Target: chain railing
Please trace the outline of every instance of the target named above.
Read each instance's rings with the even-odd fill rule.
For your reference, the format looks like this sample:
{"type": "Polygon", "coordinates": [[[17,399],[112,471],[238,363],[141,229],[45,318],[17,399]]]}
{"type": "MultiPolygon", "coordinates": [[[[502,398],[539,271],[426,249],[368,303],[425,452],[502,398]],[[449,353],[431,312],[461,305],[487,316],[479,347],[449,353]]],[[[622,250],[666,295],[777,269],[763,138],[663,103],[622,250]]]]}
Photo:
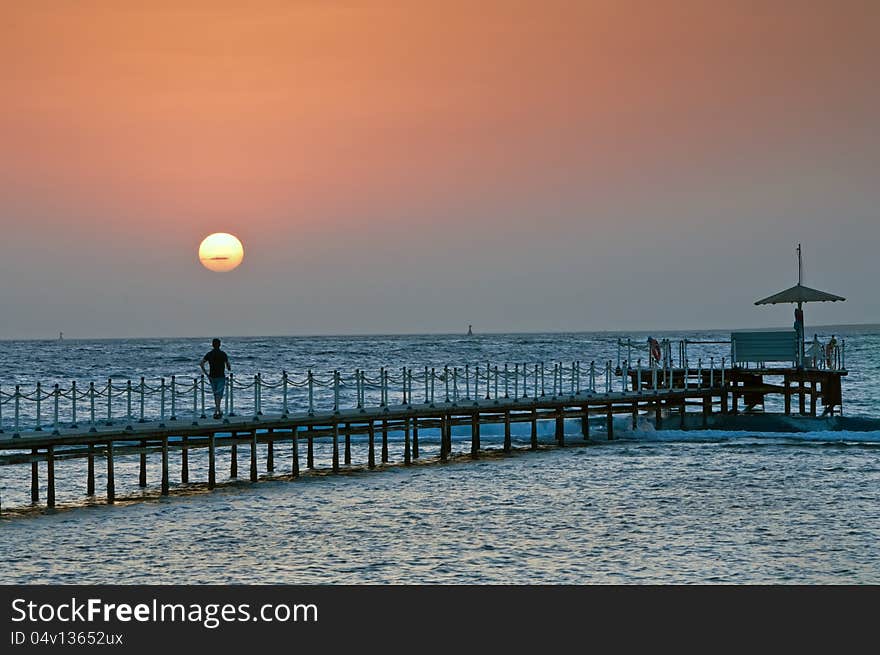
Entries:
{"type": "MultiPolygon", "coordinates": [[[[369,406],[386,410],[393,405],[409,406],[420,402],[433,407],[441,403],[458,406],[488,401],[499,403],[512,400],[569,397],[585,394],[612,393],[617,374],[610,360],[603,363],[562,362],[514,363],[495,364],[484,362],[461,366],[382,368],[374,375],[358,368],[349,375],[339,370],[321,376],[310,370],[299,377],[283,370],[276,378],[260,373],[241,377],[229,373],[222,408],[224,417],[248,416],[258,420],[267,412],[285,417],[293,413],[339,412],[347,408],[366,412],[369,406]]],[[[16,435],[26,431],[51,431],[57,434],[63,429],[86,428],[96,432],[100,426],[120,426],[132,432],[136,424],[156,421],[160,427],[186,423],[197,425],[212,413],[213,397],[205,376],[187,377],[173,375],[150,381],[143,377],[121,381],[110,378],[101,383],[72,381],[68,385],[36,383],[32,388],[0,383],[0,432],[16,435]]]]}

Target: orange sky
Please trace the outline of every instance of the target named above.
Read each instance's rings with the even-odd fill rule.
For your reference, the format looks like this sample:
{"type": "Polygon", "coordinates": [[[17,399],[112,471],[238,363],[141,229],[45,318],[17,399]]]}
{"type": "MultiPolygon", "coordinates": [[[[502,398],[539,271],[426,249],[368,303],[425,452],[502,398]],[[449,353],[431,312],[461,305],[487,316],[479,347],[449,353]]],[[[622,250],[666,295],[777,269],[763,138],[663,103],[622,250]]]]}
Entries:
{"type": "MultiPolygon", "coordinates": [[[[774,249],[790,250],[799,232],[818,239],[829,212],[854,223],[856,241],[871,236],[878,148],[878,8],[874,2],[618,2],[341,2],[52,2],[44,0],[4,6],[0,26],[3,101],[0,116],[0,218],[8,240],[3,272],[28,278],[27,249],[47,249],[46,259],[70,267],[75,254],[101,258],[72,280],[78,294],[121,265],[156,303],[171,279],[150,275],[158,266],[185,278],[199,240],[212,231],[231,231],[244,239],[253,280],[232,282],[250,299],[257,284],[286,274],[319,275],[342,302],[350,286],[327,261],[354,262],[374,288],[421,267],[420,289],[452,268],[466,279],[522,274],[498,250],[525,260],[529,276],[595,279],[615,252],[660,243],[705,248],[738,236],[731,224],[739,220],[760,235],[776,219],[781,229],[768,229],[774,249]],[[134,244],[140,252],[135,260],[110,253],[134,244]],[[370,267],[365,248],[382,260],[370,267]],[[46,232],[63,241],[55,252],[46,232]],[[412,254],[426,247],[434,252],[421,259],[412,254]]],[[[289,316],[269,317],[260,332],[285,333],[289,316]]],[[[571,313],[565,326],[604,327],[571,313]]],[[[502,327],[506,312],[500,308],[481,322],[502,327]]],[[[646,273],[663,263],[645,251],[646,273]]],[[[185,290],[197,293],[204,280],[195,276],[185,290]]],[[[394,328],[369,319],[364,330],[394,328]]],[[[787,278],[747,295],[775,291],[787,278]]]]}

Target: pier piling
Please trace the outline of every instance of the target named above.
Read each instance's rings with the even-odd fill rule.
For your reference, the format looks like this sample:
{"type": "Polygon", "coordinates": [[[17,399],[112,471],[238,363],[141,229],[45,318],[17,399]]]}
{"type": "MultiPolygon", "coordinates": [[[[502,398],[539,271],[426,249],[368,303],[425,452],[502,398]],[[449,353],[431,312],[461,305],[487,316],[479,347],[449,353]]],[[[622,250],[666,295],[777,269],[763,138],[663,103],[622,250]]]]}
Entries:
{"type": "Polygon", "coordinates": [[[374,423],[371,419],[368,424],[368,468],[373,469],[375,466],[375,427],[374,423]]]}
{"type": "Polygon", "coordinates": [[[54,466],[55,462],[54,451],[54,446],[49,445],[47,449],[47,455],[46,459],[47,463],[47,508],[55,508],[55,471],[54,466]]]}
{"type": "Polygon", "coordinates": [[[108,440],[106,447],[107,473],[107,504],[115,504],[115,486],[114,463],[113,440],[108,440]]]}
{"type": "Polygon", "coordinates": [[[141,440],[140,445],[142,450],[139,456],[140,461],[139,476],[139,486],[144,489],[147,485],[147,455],[146,450],[147,444],[147,440],[141,440]]]}
{"type": "Polygon", "coordinates": [[[38,448],[33,448],[31,452],[33,459],[31,463],[31,500],[32,504],[37,504],[39,501],[39,485],[38,480],[39,478],[38,463],[37,457],[38,453],[38,448]]]}
{"type": "Polygon", "coordinates": [[[162,440],[162,449],[161,453],[162,459],[161,490],[161,496],[169,496],[169,472],[168,449],[168,438],[166,435],[162,440]]]}
{"type": "Polygon", "coordinates": [[[208,489],[214,489],[216,484],[216,479],[215,434],[211,432],[208,438],[209,463],[208,480],[208,489]]]}
{"type": "Polygon", "coordinates": [[[251,441],[250,464],[250,481],[255,483],[258,479],[257,449],[258,444],[257,441],[257,429],[253,428],[251,431],[251,441]]]}
{"type": "Polygon", "coordinates": [[[300,476],[299,463],[298,440],[297,434],[298,430],[295,425],[292,430],[292,475],[295,479],[300,476]]]}
{"type": "Polygon", "coordinates": [[[88,443],[87,468],[87,496],[92,497],[95,495],[95,476],[94,459],[95,447],[93,443],[88,443]]]}
{"type": "Polygon", "coordinates": [[[189,470],[188,453],[189,455],[188,439],[187,435],[182,437],[181,456],[181,484],[188,484],[189,480],[189,470]]]}

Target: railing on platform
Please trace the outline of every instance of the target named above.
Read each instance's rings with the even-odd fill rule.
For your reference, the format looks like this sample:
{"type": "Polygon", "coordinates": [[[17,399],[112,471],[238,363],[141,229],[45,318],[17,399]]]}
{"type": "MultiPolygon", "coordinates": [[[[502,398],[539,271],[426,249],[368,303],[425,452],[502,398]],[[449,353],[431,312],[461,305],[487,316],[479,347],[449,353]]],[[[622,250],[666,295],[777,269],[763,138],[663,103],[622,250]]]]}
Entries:
{"type": "MultiPolygon", "coordinates": [[[[492,364],[488,362],[455,366],[389,369],[382,367],[374,377],[361,368],[349,375],[337,370],[321,377],[310,370],[297,377],[283,370],[278,377],[266,377],[260,372],[242,378],[231,373],[227,376],[223,407],[224,418],[247,415],[257,421],[266,411],[286,417],[295,411],[313,415],[319,411],[338,413],[347,408],[366,412],[368,407],[387,409],[394,402],[402,405],[447,403],[457,405],[504,399],[529,399],[569,397],[617,391],[616,378],[620,377],[621,392],[637,388],[627,375],[620,376],[609,359],[605,363],[555,362],[492,364]]],[[[0,383],[0,432],[19,436],[22,432],[51,430],[56,435],[63,429],[87,426],[90,431],[97,431],[99,426],[120,426],[133,432],[135,423],[155,421],[162,427],[177,421],[198,425],[213,407],[212,387],[203,375],[183,378],[173,375],[168,378],[115,381],[44,385],[40,380],[32,388],[0,383]]],[[[625,368],[637,372],[637,380],[651,380],[654,388],[672,388],[675,377],[661,370],[671,370],[671,357],[666,358],[669,364],[643,367],[640,359],[634,364],[624,361],[625,368]]]]}

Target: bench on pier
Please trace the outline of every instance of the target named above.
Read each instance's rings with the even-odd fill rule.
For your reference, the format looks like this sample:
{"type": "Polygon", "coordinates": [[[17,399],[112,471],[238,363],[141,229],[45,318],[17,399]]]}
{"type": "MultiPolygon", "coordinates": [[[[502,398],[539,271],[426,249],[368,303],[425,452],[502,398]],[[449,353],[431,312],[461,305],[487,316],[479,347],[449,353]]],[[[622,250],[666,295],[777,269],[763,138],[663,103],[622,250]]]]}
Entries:
{"type": "Polygon", "coordinates": [[[798,356],[798,340],[797,333],[793,330],[785,330],[783,331],[771,331],[735,332],[731,333],[731,361],[734,366],[752,363],[762,365],[767,362],[786,362],[796,367],[798,356]]]}

